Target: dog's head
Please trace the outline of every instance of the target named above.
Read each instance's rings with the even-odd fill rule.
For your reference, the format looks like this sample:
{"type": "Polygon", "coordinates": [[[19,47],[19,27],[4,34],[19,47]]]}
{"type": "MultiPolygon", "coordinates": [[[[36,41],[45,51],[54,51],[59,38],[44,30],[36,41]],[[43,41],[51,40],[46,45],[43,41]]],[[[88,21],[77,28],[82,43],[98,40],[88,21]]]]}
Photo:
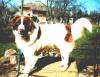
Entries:
{"type": "Polygon", "coordinates": [[[13,30],[18,32],[18,33],[23,39],[27,41],[28,40],[30,39],[30,35],[34,30],[36,27],[35,26],[36,18],[35,21],[33,20],[34,18],[27,16],[16,16],[14,17],[13,17],[10,23],[10,25],[11,25],[13,30]]]}

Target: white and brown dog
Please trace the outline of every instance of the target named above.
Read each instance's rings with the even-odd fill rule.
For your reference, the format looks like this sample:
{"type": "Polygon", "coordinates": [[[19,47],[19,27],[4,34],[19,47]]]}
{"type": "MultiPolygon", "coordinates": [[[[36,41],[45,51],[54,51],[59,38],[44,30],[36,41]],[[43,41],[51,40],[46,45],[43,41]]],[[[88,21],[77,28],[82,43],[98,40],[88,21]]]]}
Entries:
{"type": "Polygon", "coordinates": [[[38,58],[34,53],[45,46],[51,46],[55,45],[59,48],[61,56],[61,61],[62,69],[67,69],[68,65],[69,54],[72,52],[75,46],[75,40],[76,40],[81,37],[83,29],[85,28],[91,32],[92,32],[92,25],[89,20],[85,18],[81,18],[79,19],[74,23],[70,26],[66,26],[66,25],[62,23],[52,24],[47,24],[41,25],[35,22],[30,18],[32,17],[26,16],[15,16],[11,21],[12,29],[13,27],[13,32],[15,36],[15,42],[17,46],[22,52],[23,53],[25,58],[25,62],[24,73],[28,73],[32,70],[36,63],[38,58]]]}

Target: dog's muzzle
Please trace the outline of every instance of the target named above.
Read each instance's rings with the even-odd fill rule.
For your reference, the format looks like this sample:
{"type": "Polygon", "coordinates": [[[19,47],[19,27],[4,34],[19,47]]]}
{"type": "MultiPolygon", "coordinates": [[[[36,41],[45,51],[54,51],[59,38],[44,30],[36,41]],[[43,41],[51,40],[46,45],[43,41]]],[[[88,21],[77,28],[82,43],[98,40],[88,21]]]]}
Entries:
{"type": "Polygon", "coordinates": [[[18,32],[21,36],[24,36],[25,34],[25,30],[21,29],[19,29],[18,32]]]}
{"type": "Polygon", "coordinates": [[[18,32],[21,37],[25,40],[28,41],[30,39],[27,31],[23,30],[24,29],[19,29],[18,32]]]}

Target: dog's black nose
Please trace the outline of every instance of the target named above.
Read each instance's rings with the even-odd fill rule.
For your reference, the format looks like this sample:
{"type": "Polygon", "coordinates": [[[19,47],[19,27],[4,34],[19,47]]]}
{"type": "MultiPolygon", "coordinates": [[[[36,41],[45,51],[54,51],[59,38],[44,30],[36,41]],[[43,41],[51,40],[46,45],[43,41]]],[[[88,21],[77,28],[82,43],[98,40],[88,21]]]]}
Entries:
{"type": "Polygon", "coordinates": [[[21,32],[24,32],[24,29],[20,29],[17,31],[21,32]]]}
{"type": "Polygon", "coordinates": [[[20,32],[24,31],[24,29],[19,29],[20,32]]]}
{"type": "Polygon", "coordinates": [[[24,35],[24,29],[19,29],[18,32],[19,34],[24,35]]]}

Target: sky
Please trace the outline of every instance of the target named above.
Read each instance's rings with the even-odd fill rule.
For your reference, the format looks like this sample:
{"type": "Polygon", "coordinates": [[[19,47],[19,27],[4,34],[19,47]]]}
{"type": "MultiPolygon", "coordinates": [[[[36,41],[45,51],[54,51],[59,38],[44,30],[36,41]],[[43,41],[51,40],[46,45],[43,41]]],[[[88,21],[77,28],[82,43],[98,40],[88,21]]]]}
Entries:
{"type": "Polygon", "coordinates": [[[88,13],[90,13],[92,11],[96,11],[100,13],[100,0],[77,0],[80,2],[84,3],[84,7],[86,8],[88,13]]]}
{"type": "MultiPolygon", "coordinates": [[[[79,2],[80,4],[80,2],[84,4],[83,6],[84,6],[88,13],[90,13],[92,11],[96,11],[100,13],[100,0],[76,0],[79,2]]],[[[24,4],[29,3],[36,2],[37,1],[41,1],[42,3],[46,3],[47,0],[24,0],[24,4]]],[[[21,5],[21,0],[12,0],[11,3],[12,4],[17,5],[21,5]]]]}
{"type": "MultiPolygon", "coordinates": [[[[46,3],[46,0],[24,0],[24,4],[29,3],[33,3],[37,1],[41,1],[42,3],[46,3]]],[[[21,0],[12,0],[12,3],[14,3],[18,5],[22,4],[21,3],[21,0]]]]}

